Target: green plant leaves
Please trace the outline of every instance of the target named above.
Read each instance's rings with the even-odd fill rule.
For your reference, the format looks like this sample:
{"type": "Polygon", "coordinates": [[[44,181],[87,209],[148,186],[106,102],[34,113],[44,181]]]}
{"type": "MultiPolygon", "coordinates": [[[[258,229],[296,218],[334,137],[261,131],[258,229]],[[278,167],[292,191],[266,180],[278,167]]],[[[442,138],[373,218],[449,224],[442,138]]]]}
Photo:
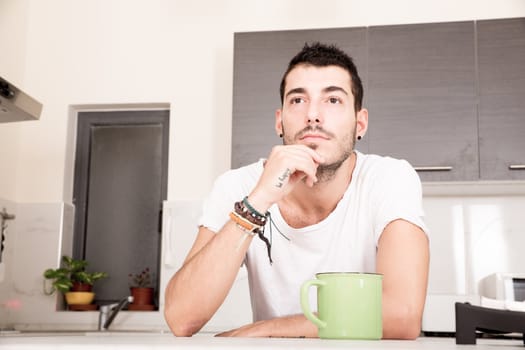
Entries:
{"type": "Polygon", "coordinates": [[[76,260],[66,255],[62,257],[62,262],[64,266],[56,269],[46,269],[43,274],[44,278],[53,280],[52,285],[53,289],[50,293],[45,290],[43,291],[47,294],[51,294],[56,290],[64,293],[68,291],[72,288],[74,282],[78,282],[91,285],[97,280],[104,278],[109,275],[105,272],[89,272],[85,271],[88,264],[88,262],[84,260],[76,260]]]}

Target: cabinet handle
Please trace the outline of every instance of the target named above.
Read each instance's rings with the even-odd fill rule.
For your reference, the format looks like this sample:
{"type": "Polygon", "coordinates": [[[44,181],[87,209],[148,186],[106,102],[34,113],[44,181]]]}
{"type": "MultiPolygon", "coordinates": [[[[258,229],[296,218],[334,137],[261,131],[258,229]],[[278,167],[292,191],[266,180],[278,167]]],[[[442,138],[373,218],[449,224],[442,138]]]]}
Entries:
{"type": "Polygon", "coordinates": [[[511,170],[525,170],[525,164],[517,164],[513,165],[510,165],[509,168],[511,170]]]}
{"type": "Polygon", "coordinates": [[[451,166],[423,166],[421,167],[415,167],[413,168],[417,171],[424,172],[429,171],[427,172],[444,171],[450,171],[454,168],[451,166]]]}

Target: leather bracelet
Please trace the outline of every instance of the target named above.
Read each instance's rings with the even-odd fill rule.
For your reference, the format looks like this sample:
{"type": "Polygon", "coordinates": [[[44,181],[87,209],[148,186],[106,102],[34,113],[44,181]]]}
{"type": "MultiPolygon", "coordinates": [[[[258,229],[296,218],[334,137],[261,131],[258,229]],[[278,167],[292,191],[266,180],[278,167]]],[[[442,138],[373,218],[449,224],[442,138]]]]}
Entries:
{"type": "Polygon", "coordinates": [[[254,235],[259,233],[261,228],[261,226],[255,224],[249,221],[235,212],[231,212],[229,215],[231,219],[235,222],[237,226],[245,232],[253,236],[254,235]]]}
{"type": "MultiPolygon", "coordinates": [[[[264,236],[265,225],[269,217],[271,221],[270,213],[268,212],[264,215],[259,212],[249,204],[246,197],[241,201],[234,204],[234,211],[230,213],[230,216],[234,222],[236,222],[238,226],[248,234],[254,236],[256,233],[266,246],[269,260],[271,265],[273,262],[271,255],[271,243],[269,239],[264,236]]],[[[271,225],[270,227],[270,235],[271,233],[271,225]]],[[[244,241],[244,237],[241,242],[244,241]]]]}
{"type": "Polygon", "coordinates": [[[254,224],[260,226],[265,226],[268,217],[259,215],[259,213],[255,213],[251,211],[246,207],[242,201],[235,203],[234,208],[235,213],[239,214],[242,217],[254,224]]]}

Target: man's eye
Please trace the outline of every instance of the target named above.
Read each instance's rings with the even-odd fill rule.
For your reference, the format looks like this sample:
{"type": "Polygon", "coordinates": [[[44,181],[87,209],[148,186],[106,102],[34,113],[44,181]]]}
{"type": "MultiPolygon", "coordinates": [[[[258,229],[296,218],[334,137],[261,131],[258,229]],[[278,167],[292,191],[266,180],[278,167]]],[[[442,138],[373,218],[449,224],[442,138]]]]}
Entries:
{"type": "Polygon", "coordinates": [[[304,100],[303,99],[299,97],[296,97],[291,99],[291,104],[295,104],[302,103],[304,100]]]}
{"type": "Polygon", "coordinates": [[[330,97],[329,100],[330,103],[333,104],[341,103],[341,100],[339,98],[335,97],[330,97]]]}

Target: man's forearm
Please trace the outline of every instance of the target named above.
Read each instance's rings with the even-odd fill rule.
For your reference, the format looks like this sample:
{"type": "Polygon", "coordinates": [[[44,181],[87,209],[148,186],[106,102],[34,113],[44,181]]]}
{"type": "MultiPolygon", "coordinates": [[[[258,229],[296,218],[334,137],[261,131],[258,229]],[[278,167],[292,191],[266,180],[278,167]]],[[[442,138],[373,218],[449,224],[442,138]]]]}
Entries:
{"type": "Polygon", "coordinates": [[[213,315],[225,299],[236,277],[251,239],[232,222],[228,222],[220,232],[204,243],[202,247],[194,246],[187,260],[184,264],[171,279],[166,289],[165,306],[165,318],[173,333],[178,336],[190,336],[200,330],[213,315]]]}
{"type": "Polygon", "coordinates": [[[383,338],[398,339],[414,339],[419,335],[421,328],[421,322],[425,300],[428,276],[429,256],[428,238],[421,229],[410,223],[403,220],[397,220],[390,223],[385,229],[380,239],[377,258],[377,272],[384,274],[383,285],[383,338]]]}

